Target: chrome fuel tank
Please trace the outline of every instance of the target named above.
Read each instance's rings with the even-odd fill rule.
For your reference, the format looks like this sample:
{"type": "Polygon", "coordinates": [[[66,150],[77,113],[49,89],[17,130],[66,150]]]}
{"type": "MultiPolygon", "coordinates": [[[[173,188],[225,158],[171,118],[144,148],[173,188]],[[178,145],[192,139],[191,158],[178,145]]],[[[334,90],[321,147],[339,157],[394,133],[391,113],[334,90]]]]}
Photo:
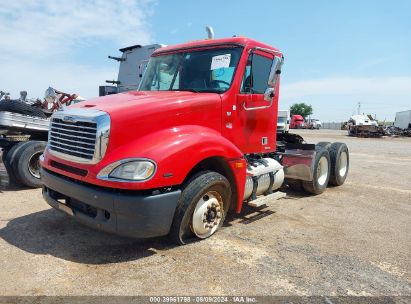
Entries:
{"type": "Polygon", "coordinates": [[[250,198],[253,199],[258,196],[279,189],[283,183],[284,179],[284,173],[283,166],[279,162],[274,159],[270,158],[263,158],[248,163],[247,176],[244,195],[243,199],[246,200],[250,198]]]}

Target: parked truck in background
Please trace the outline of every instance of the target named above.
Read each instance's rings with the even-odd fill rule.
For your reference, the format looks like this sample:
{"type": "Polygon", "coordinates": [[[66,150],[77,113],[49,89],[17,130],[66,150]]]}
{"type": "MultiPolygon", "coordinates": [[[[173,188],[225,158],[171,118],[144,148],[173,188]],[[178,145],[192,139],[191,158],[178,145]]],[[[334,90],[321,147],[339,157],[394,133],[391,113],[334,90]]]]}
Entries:
{"type": "MultiPolygon", "coordinates": [[[[18,100],[10,100],[10,94],[0,90],[0,139],[1,157],[7,171],[10,184],[23,185],[31,187],[41,187],[39,157],[42,153],[47,143],[49,126],[50,122],[49,118],[52,112],[61,107],[71,103],[75,103],[85,100],[75,94],[69,94],[49,88],[55,94],[54,99],[51,95],[44,100],[26,100],[27,92],[21,91],[26,94],[18,100]]],[[[120,62],[117,80],[107,80],[108,83],[115,84],[110,86],[99,86],[99,95],[102,96],[133,90],[137,90],[144,70],[153,51],[163,46],[162,44],[153,44],[151,45],[134,45],[120,49],[121,57],[117,57],[109,56],[109,58],[120,62]]]]}
{"type": "Polygon", "coordinates": [[[41,160],[41,177],[44,184],[43,195],[48,204],[82,223],[101,230],[138,238],[168,235],[180,245],[192,240],[210,237],[221,227],[228,212],[240,213],[244,204],[260,206],[271,201],[281,187],[298,185],[311,194],[321,194],[329,184],[342,185],[347,177],[349,165],[348,147],[342,143],[307,144],[298,136],[288,133],[276,134],[275,129],[278,113],[279,81],[283,60],[282,51],[244,36],[224,39],[209,39],[161,48],[153,52],[138,90],[98,98],[74,105],[56,113],[52,117],[48,144],[41,160]]]}
{"type": "Polygon", "coordinates": [[[378,122],[370,115],[359,114],[351,116],[349,120],[347,125],[348,131],[348,136],[367,137],[378,137],[382,136],[381,127],[379,127],[378,122]]]}
{"type": "Polygon", "coordinates": [[[405,111],[397,112],[395,118],[394,126],[401,129],[411,129],[411,110],[407,110],[409,111],[405,111]]]}
{"type": "Polygon", "coordinates": [[[320,120],[312,118],[311,118],[307,120],[305,124],[305,128],[308,129],[315,129],[319,130],[322,126],[322,124],[320,120]]]}
{"type": "Polygon", "coordinates": [[[5,99],[0,101],[0,144],[2,161],[8,174],[9,184],[24,185],[30,187],[42,187],[40,176],[40,167],[39,158],[42,154],[46,145],[47,140],[51,114],[58,109],[71,104],[83,101],[84,99],[76,94],[71,94],[62,92],[49,87],[46,91],[44,100],[36,99],[27,99],[27,91],[20,92],[20,99],[5,99]]]}
{"type": "Polygon", "coordinates": [[[157,49],[163,46],[162,44],[153,44],[149,45],[135,45],[119,49],[122,57],[108,56],[108,58],[119,62],[119,70],[117,80],[106,80],[106,83],[113,84],[111,85],[99,86],[99,96],[103,96],[123,92],[134,90],[137,90],[148,61],[152,53],[157,49]]]}
{"type": "Polygon", "coordinates": [[[304,118],[300,115],[292,115],[290,124],[290,128],[293,129],[303,129],[305,125],[304,118]]]}
{"type": "Polygon", "coordinates": [[[276,133],[288,133],[290,124],[290,112],[286,110],[278,110],[277,127],[276,131],[278,132],[276,133]]]}

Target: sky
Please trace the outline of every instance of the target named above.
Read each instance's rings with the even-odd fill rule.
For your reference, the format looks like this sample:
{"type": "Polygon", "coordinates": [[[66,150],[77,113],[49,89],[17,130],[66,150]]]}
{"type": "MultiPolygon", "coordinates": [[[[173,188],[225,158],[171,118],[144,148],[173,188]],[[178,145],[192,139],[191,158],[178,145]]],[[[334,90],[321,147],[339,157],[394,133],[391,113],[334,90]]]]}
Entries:
{"type": "Polygon", "coordinates": [[[10,92],[13,97],[18,97],[21,90],[28,90],[28,98],[42,97],[48,86],[71,93],[77,93],[87,98],[98,96],[98,85],[104,85],[106,79],[117,79],[118,63],[108,59],[107,55],[120,56],[118,49],[130,45],[139,44],[162,43],[168,45],[206,38],[205,25],[212,25],[216,38],[243,35],[266,43],[282,50],[285,56],[280,89],[280,109],[288,109],[293,103],[302,102],[312,105],[314,112],[313,116],[325,122],[346,120],[357,111],[357,104],[361,104],[361,113],[376,115],[379,120],[393,120],[397,111],[411,110],[411,0],[381,1],[352,1],[298,0],[288,1],[266,0],[244,1],[240,0],[214,1],[119,0],[115,1],[87,0],[16,0],[3,2],[0,9],[0,90],[10,92]]]}

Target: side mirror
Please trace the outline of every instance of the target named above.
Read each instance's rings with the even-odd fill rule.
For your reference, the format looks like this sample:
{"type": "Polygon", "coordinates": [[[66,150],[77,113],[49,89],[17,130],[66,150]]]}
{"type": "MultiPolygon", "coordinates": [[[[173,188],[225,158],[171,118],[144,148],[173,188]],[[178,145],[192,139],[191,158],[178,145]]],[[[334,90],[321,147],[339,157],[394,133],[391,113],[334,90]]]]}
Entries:
{"type": "Polygon", "coordinates": [[[267,84],[268,84],[268,88],[266,90],[264,94],[264,100],[269,101],[275,96],[275,88],[278,81],[280,75],[283,62],[283,58],[278,56],[275,56],[272,62],[272,64],[267,84]]]}

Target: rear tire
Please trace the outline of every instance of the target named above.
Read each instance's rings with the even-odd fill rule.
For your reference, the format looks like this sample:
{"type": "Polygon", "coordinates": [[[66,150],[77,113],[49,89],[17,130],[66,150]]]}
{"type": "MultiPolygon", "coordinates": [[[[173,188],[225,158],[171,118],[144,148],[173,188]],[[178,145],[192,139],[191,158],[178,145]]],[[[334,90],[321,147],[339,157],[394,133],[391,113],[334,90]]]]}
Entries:
{"type": "Polygon", "coordinates": [[[331,146],[331,142],[320,142],[316,144],[316,148],[317,150],[323,148],[325,148],[329,150],[330,146],[331,146]]]}
{"type": "Polygon", "coordinates": [[[327,187],[329,181],[330,175],[330,155],[328,149],[324,148],[319,148],[316,152],[315,161],[314,159],[313,181],[303,181],[302,184],[305,191],[309,193],[317,195],[323,193],[327,187]]]}
{"type": "Polygon", "coordinates": [[[329,182],[331,185],[338,186],[342,185],[345,181],[348,174],[349,166],[349,153],[348,148],[345,143],[341,143],[335,142],[330,147],[330,155],[331,165],[330,178],[329,182]]]}
{"type": "Polygon", "coordinates": [[[44,112],[40,108],[33,106],[28,105],[24,102],[13,100],[9,100],[11,101],[0,101],[0,111],[5,111],[22,114],[36,117],[45,118],[46,118],[46,116],[44,112]]]}
{"type": "Polygon", "coordinates": [[[21,182],[13,167],[14,162],[15,163],[16,159],[16,155],[21,148],[25,145],[29,143],[27,142],[19,142],[15,144],[8,150],[8,151],[4,159],[4,163],[9,179],[9,183],[18,185],[22,183],[21,182]]]}
{"type": "Polygon", "coordinates": [[[171,229],[169,234],[170,238],[178,244],[183,245],[195,240],[208,238],[214,234],[223,224],[228,209],[231,196],[231,189],[230,184],[226,178],[220,174],[215,172],[202,172],[187,183],[182,192],[174,217],[171,229]]]}
{"type": "Polygon", "coordinates": [[[46,142],[40,141],[29,141],[25,145],[21,146],[15,154],[15,159],[12,165],[13,170],[20,181],[24,184],[30,187],[37,188],[42,187],[42,183],[40,179],[40,169],[39,158],[43,153],[46,146],[46,142]]]}

